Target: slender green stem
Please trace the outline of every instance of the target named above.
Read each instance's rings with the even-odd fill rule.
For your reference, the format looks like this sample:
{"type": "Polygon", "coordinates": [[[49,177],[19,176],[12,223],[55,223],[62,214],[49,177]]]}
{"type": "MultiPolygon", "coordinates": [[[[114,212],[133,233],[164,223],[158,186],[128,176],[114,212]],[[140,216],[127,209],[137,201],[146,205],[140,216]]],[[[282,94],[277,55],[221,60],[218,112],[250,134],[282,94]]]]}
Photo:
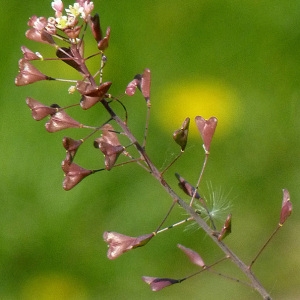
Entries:
{"type": "Polygon", "coordinates": [[[190,206],[192,206],[194,200],[200,185],[200,183],[202,179],[204,172],[204,171],[206,167],[209,155],[208,151],[207,153],[206,151],[205,156],[204,163],[203,163],[201,171],[199,175],[199,176],[196,186],[194,193],[190,202],[190,206]]]}
{"type": "Polygon", "coordinates": [[[164,228],[157,231],[156,230],[156,234],[158,234],[173,228],[177,226],[181,225],[194,219],[192,217],[188,217],[190,218],[187,218],[183,220],[169,226],[164,228]]]}
{"type": "Polygon", "coordinates": [[[160,229],[170,214],[174,207],[177,202],[175,201],[174,200],[170,208],[162,221],[155,231],[156,235],[160,229]]]}
{"type": "Polygon", "coordinates": [[[252,266],[255,262],[259,256],[269,243],[271,240],[281,227],[279,223],[278,225],[274,231],[268,239],[263,246],[259,251],[255,257],[252,261],[250,265],[249,264],[249,268],[250,270],[252,266]]]}

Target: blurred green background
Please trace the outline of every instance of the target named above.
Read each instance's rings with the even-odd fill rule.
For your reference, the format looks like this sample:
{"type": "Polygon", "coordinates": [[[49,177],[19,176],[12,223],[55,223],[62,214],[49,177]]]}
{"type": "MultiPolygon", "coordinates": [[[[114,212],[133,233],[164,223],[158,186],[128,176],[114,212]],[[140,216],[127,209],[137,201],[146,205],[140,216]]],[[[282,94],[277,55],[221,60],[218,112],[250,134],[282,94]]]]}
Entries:
{"type": "MultiPolygon", "coordinates": [[[[275,299],[300,299],[300,222],[299,218],[300,176],[300,117],[300,1],[255,0],[125,1],[106,1],[95,1],[95,11],[100,13],[103,29],[111,25],[111,39],[104,79],[114,81],[110,91],[113,95],[122,95],[128,82],[146,67],[152,71],[152,109],[147,148],[149,155],[161,170],[179,151],[171,136],[187,116],[191,117],[191,133],[186,153],[178,163],[169,170],[166,177],[179,193],[173,172],[178,172],[192,183],[196,182],[203,160],[203,150],[193,120],[197,114],[207,118],[214,115],[220,119],[201,189],[209,197],[217,193],[217,205],[230,201],[233,218],[232,233],[225,241],[248,264],[276,226],[279,219],[283,187],[290,191],[294,211],[292,216],[275,237],[253,267],[254,272],[275,299]]],[[[199,252],[208,265],[223,256],[220,252],[200,230],[178,228],[157,237],[147,246],[127,253],[114,261],[106,259],[107,246],[102,239],[102,233],[107,229],[133,236],[149,233],[154,230],[171,204],[170,198],[151,177],[136,165],[129,165],[89,177],[71,191],[65,193],[61,184],[63,177],[60,165],[65,153],[60,141],[64,135],[81,137],[88,133],[64,132],[49,134],[44,129],[44,121],[37,122],[32,119],[24,98],[30,96],[48,105],[55,102],[64,105],[75,102],[76,97],[67,94],[68,85],[53,82],[39,83],[24,87],[15,87],[14,79],[18,71],[17,61],[21,56],[20,46],[25,45],[47,57],[53,56],[53,48],[28,41],[24,37],[28,18],[33,15],[52,16],[50,1],[22,1],[12,0],[1,6],[1,69],[0,94],[1,125],[0,286],[0,299],[259,299],[259,295],[247,287],[209,273],[204,273],[185,282],[155,293],[140,279],[142,275],[162,277],[181,278],[197,270],[175,245],[180,243],[199,252]]],[[[138,95],[132,98],[126,97],[122,99],[128,110],[129,124],[138,137],[142,138],[146,112],[144,100],[138,95]]],[[[103,157],[90,143],[79,153],[77,162],[89,169],[103,166],[103,157]]],[[[68,67],[45,62],[41,67],[49,75],[67,77],[70,71],[68,67]]],[[[108,117],[102,110],[93,109],[82,116],[93,125],[101,124],[108,117]]],[[[218,269],[243,279],[228,261],[218,269]]],[[[180,209],[176,209],[166,225],[186,217],[180,209]]],[[[88,52],[92,53],[94,44],[87,43],[88,52]]]]}

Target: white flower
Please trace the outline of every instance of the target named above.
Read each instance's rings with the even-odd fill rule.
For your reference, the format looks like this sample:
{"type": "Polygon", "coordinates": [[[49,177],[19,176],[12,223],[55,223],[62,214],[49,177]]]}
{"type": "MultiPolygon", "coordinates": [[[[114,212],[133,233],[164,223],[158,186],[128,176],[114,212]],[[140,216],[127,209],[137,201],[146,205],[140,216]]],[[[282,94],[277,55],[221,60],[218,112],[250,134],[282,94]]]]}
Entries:
{"type": "Polygon", "coordinates": [[[67,16],[62,16],[60,17],[55,19],[56,21],[56,27],[60,29],[64,29],[68,27],[68,20],[67,16]]]}
{"type": "Polygon", "coordinates": [[[74,5],[73,6],[69,5],[69,8],[64,10],[68,13],[67,14],[75,17],[79,16],[82,12],[83,11],[83,7],[81,7],[79,3],[74,3],[74,5]]]}

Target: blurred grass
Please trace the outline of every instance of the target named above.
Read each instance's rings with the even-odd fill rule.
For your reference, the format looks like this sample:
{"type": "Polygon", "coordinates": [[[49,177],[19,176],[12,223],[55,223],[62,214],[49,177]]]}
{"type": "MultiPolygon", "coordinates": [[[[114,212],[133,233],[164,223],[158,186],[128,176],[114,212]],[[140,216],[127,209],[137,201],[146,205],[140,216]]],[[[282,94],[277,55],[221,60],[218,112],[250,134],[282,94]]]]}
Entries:
{"type": "MultiPolygon", "coordinates": [[[[275,299],[298,299],[300,295],[299,280],[300,273],[299,248],[299,162],[300,34],[300,1],[233,1],[150,1],[114,1],[95,3],[95,10],[101,14],[102,27],[111,26],[112,33],[104,79],[113,81],[111,92],[117,95],[123,92],[128,82],[146,67],[152,70],[152,116],[147,147],[151,158],[162,168],[178,150],[171,137],[173,130],[179,127],[186,116],[205,116],[222,114],[212,149],[202,188],[208,182],[232,196],[233,232],[226,240],[240,256],[249,262],[277,224],[283,188],[289,189],[294,207],[293,215],[260,258],[253,269],[275,299]],[[221,84],[224,92],[211,94],[221,84]]],[[[200,231],[183,231],[179,228],[152,241],[148,246],[128,253],[115,261],[108,261],[102,236],[103,230],[115,230],[131,236],[153,231],[171,202],[154,180],[136,166],[130,166],[91,176],[70,192],[64,192],[61,187],[62,175],[60,163],[64,156],[61,139],[66,133],[46,134],[43,123],[33,121],[24,100],[28,95],[46,103],[66,103],[74,101],[67,94],[65,85],[49,83],[17,88],[14,85],[21,45],[29,45],[35,52],[45,48],[26,41],[24,34],[28,18],[33,14],[49,16],[52,12],[49,1],[33,1],[21,2],[13,0],[0,7],[1,45],[0,52],[2,67],[0,87],[1,99],[1,148],[0,269],[0,299],[183,299],[258,299],[257,294],[241,285],[207,274],[154,294],[139,278],[144,275],[167,277],[180,277],[191,273],[194,269],[175,246],[179,242],[198,251],[209,264],[221,254],[200,231]]],[[[178,172],[191,182],[195,182],[203,160],[201,141],[196,134],[191,136],[185,155],[165,176],[176,185],[174,172],[178,172]]],[[[145,113],[144,101],[137,96],[123,101],[129,111],[129,123],[142,138],[145,113]]],[[[94,150],[87,150],[87,154],[81,153],[80,159],[91,167],[102,163],[102,157],[94,150]]],[[[85,117],[96,123],[106,117],[95,109],[85,117]]],[[[55,76],[56,68],[49,65],[49,73],[55,76]]],[[[183,216],[179,209],[172,220],[183,216]]],[[[228,266],[227,271],[235,274],[235,268],[228,266]]]]}

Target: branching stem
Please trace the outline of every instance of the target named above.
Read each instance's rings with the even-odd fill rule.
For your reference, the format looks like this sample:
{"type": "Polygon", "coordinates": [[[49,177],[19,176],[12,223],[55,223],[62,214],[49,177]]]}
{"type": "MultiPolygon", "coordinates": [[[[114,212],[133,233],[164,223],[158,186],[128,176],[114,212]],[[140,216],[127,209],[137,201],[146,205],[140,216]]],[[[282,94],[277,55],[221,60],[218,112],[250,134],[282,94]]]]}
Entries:
{"type": "Polygon", "coordinates": [[[132,143],[143,158],[148,166],[151,174],[161,185],[171,197],[175,201],[191,216],[194,220],[207,234],[231,261],[238,266],[238,267],[247,277],[251,283],[252,287],[261,295],[263,299],[267,300],[271,300],[272,298],[245,263],[221,241],[216,237],[212,228],[208,226],[206,222],[197,214],[193,208],[177,195],[169,185],[164,179],[159,171],[152,162],[149,157],[144,148],[140,144],[127,126],[115,113],[109,105],[107,101],[104,98],[101,102],[110,115],[122,129],[126,135],[132,143]]]}
{"type": "MultiPolygon", "coordinates": [[[[135,147],[148,167],[151,174],[155,178],[171,197],[175,203],[182,207],[206,233],[232,262],[236,264],[241,271],[247,276],[253,288],[266,300],[270,300],[271,297],[252,272],[250,268],[238,258],[236,254],[231,251],[223,242],[218,240],[214,230],[197,214],[190,204],[188,204],[176,194],[163,177],[161,172],[154,165],[145,150],[145,139],[142,146],[132,133],[125,122],[117,115],[110,106],[108,101],[102,99],[101,103],[107,111],[112,119],[120,126],[124,133],[135,147]]],[[[86,78],[90,82],[92,86],[96,87],[97,85],[94,78],[89,71],[85,63],[85,61],[81,56],[79,49],[73,44],[72,52],[75,60],[80,67],[81,71],[85,74],[86,78]]],[[[207,152],[203,166],[199,176],[197,188],[201,180],[206,164],[208,156],[207,152]]],[[[146,127],[148,129],[148,122],[146,127]]],[[[172,203],[171,210],[173,207],[172,203]]]]}

